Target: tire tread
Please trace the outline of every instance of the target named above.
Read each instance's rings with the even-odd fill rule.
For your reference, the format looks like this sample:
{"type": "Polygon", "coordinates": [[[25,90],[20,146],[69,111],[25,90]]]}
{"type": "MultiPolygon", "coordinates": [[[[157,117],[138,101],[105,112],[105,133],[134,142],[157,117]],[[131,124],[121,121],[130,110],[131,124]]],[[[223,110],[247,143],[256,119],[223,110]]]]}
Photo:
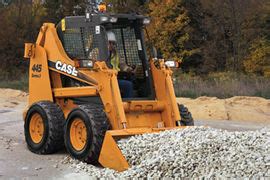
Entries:
{"type": "Polygon", "coordinates": [[[186,107],[182,104],[178,104],[178,108],[180,113],[181,118],[180,123],[182,126],[194,126],[194,120],[191,113],[189,111],[187,107],[186,107]]]}
{"type": "Polygon", "coordinates": [[[38,154],[51,154],[58,151],[59,150],[63,149],[64,145],[64,135],[63,137],[64,130],[64,126],[65,120],[64,115],[60,107],[56,104],[49,101],[43,101],[36,103],[31,107],[36,106],[40,106],[45,112],[47,117],[49,130],[48,128],[48,134],[47,139],[45,143],[41,148],[37,150],[32,148],[28,146],[31,151],[38,154]]]}
{"type": "Polygon", "coordinates": [[[102,146],[106,131],[110,129],[110,125],[108,121],[107,117],[103,109],[103,105],[101,104],[92,103],[90,104],[83,104],[78,106],[79,109],[83,111],[87,115],[90,122],[93,135],[92,140],[92,144],[86,156],[82,160],[88,163],[93,164],[98,164],[98,160],[102,146]]]}

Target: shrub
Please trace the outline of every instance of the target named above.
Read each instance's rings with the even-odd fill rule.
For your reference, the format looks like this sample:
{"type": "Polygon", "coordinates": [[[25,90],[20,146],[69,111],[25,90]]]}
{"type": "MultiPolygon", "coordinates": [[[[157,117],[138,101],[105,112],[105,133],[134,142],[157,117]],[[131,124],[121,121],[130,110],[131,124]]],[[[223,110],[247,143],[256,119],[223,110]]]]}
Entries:
{"type": "Polygon", "coordinates": [[[241,73],[224,72],[226,73],[212,73],[208,75],[202,76],[194,76],[187,74],[182,74],[176,73],[174,84],[175,84],[175,90],[176,96],[184,97],[188,97],[195,98],[201,96],[209,96],[221,98],[228,98],[234,96],[258,96],[266,98],[270,98],[270,79],[262,76],[248,75],[241,73]]]}

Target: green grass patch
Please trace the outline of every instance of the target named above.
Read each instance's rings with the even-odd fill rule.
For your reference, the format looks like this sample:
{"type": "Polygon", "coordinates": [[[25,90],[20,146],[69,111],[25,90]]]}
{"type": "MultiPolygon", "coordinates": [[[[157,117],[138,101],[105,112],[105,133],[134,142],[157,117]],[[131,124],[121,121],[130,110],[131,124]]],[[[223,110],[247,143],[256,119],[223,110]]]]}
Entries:
{"type": "Polygon", "coordinates": [[[229,98],[235,96],[257,96],[266,98],[270,100],[270,78],[260,76],[250,75],[239,73],[226,72],[222,73],[213,73],[206,76],[196,76],[188,74],[182,74],[178,73],[175,73],[174,84],[176,96],[185,97],[196,98],[200,96],[206,96],[222,98],[229,98]]]}
{"type": "Polygon", "coordinates": [[[20,79],[16,80],[10,80],[4,79],[0,80],[0,88],[7,88],[21,90],[27,92],[28,92],[28,74],[26,75],[22,75],[21,74],[20,79]]]}
{"type": "MultiPolygon", "coordinates": [[[[235,96],[256,96],[265,98],[270,99],[270,78],[259,76],[243,74],[244,73],[234,73],[230,72],[220,73],[213,73],[206,76],[197,76],[178,72],[174,74],[174,85],[176,96],[181,97],[198,98],[196,97],[205,96],[223,98],[229,98],[235,96]]],[[[0,88],[8,88],[22,90],[28,92],[28,74],[19,75],[21,78],[17,80],[0,80],[0,88]]]]}

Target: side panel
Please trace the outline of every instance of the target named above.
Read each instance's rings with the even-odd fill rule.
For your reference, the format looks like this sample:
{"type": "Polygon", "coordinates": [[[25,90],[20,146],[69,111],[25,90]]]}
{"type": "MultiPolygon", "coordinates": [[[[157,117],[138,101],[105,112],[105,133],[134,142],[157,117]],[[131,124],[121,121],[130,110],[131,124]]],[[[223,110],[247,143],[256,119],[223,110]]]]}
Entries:
{"type": "Polygon", "coordinates": [[[142,111],[140,112],[134,112],[126,113],[127,123],[128,127],[131,128],[153,128],[164,127],[164,124],[161,117],[161,113],[159,112],[146,112],[142,111]]]}
{"type": "Polygon", "coordinates": [[[165,127],[174,127],[176,126],[176,122],[180,120],[180,114],[178,109],[175,95],[171,78],[172,73],[171,70],[167,69],[163,61],[155,62],[152,60],[150,61],[151,65],[151,68],[153,75],[155,91],[156,91],[156,96],[157,100],[163,102],[165,106],[164,110],[162,113],[162,118],[165,124],[165,127]],[[158,69],[155,64],[155,63],[157,63],[158,69]]]}
{"type": "Polygon", "coordinates": [[[47,56],[46,52],[44,48],[38,45],[36,45],[35,49],[35,53],[33,57],[30,59],[29,76],[29,105],[39,101],[45,101],[45,100],[49,101],[53,101],[53,98],[51,88],[49,72],[47,60],[47,56]]]}

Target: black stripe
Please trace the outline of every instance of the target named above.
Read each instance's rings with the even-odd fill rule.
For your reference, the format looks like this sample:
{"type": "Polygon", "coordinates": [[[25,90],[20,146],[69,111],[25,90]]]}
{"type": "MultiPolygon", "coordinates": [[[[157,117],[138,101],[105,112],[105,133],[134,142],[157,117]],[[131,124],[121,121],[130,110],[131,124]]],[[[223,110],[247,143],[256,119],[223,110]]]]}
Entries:
{"type": "MultiPolygon", "coordinates": [[[[76,69],[78,72],[77,76],[74,76],[70,74],[66,73],[62,71],[60,71],[60,72],[65,75],[72,76],[75,78],[77,78],[90,83],[93,84],[97,85],[98,84],[95,80],[90,78],[84,74],[78,71],[80,70],[76,69]]],[[[58,70],[56,68],[56,63],[50,60],[48,60],[48,65],[49,67],[54,69],[58,71],[60,70],[58,70]]]]}

